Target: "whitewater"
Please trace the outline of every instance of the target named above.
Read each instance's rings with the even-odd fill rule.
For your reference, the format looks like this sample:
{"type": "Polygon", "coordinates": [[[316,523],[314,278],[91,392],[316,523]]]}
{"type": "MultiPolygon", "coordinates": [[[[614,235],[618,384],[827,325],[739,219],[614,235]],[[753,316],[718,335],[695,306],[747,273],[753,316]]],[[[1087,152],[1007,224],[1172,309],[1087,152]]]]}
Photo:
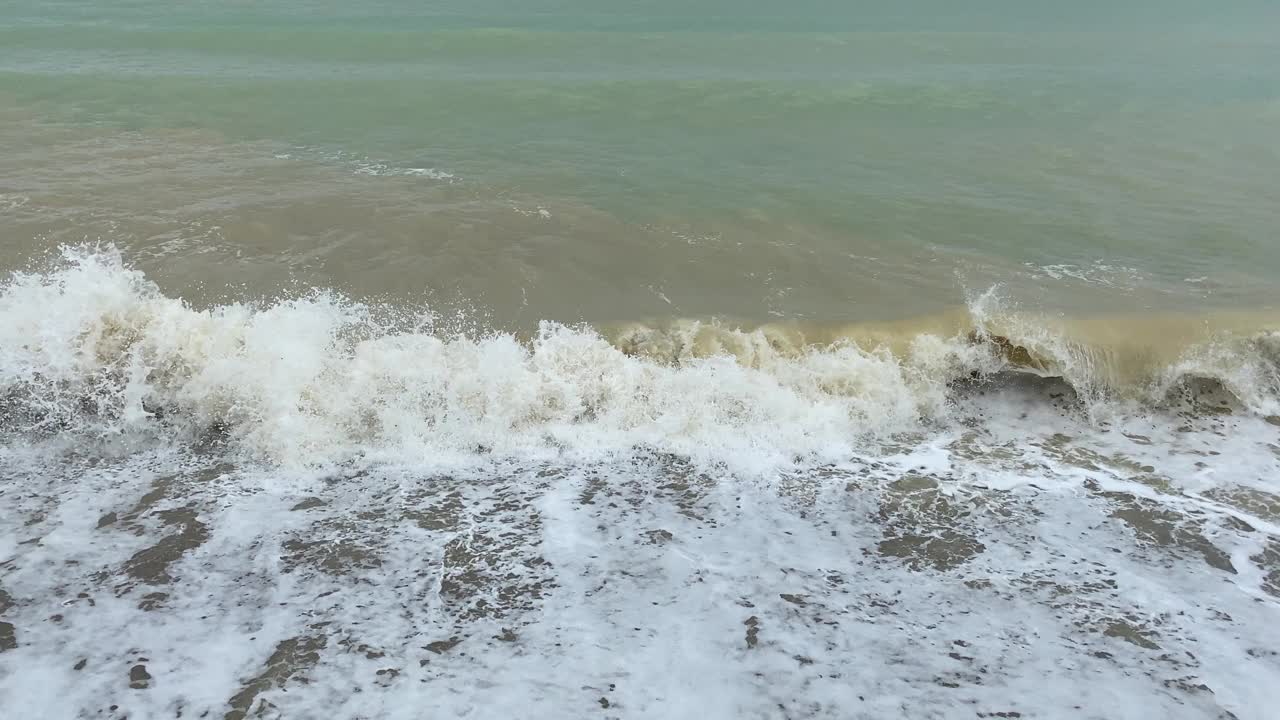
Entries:
{"type": "Polygon", "coordinates": [[[19,717],[787,717],[1268,718],[1280,683],[1280,506],[1275,334],[1259,327],[1171,350],[1096,348],[1001,308],[998,291],[975,294],[961,323],[945,333],[848,331],[734,327],[694,322],[597,328],[545,323],[527,336],[491,331],[472,318],[353,301],[330,291],[199,308],[163,292],[111,246],[67,246],[55,258],[8,277],[0,291],[0,569],[0,694],[19,717]]]}

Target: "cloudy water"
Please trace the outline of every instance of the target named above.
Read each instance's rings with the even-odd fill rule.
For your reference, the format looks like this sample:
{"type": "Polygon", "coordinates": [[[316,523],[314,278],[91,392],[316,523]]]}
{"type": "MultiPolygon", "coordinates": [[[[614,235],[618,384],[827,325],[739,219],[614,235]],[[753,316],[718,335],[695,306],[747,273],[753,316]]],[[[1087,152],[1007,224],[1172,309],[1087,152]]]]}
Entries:
{"type": "Polygon", "coordinates": [[[1269,719],[1280,700],[1280,194],[1280,12],[1269,3],[1117,3],[645,2],[614,10],[583,2],[341,3],[0,2],[0,547],[0,705],[27,717],[1151,718],[1269,719]]]}

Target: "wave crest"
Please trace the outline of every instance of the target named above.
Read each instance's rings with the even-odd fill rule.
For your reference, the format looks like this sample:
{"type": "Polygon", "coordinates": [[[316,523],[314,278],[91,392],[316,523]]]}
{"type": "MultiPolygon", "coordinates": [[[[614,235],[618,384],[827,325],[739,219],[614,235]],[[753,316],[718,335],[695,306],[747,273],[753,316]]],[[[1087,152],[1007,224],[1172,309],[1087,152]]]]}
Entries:
{"type": "Polygon", "coordinates": [[[5,405],[5,433],[96,442],[123,452],[161,439],[196,441],[213,435],[249,457],[289,466],[324,466],[353,459],[463,461],[479,453],[528,456],[625,454],[641,447],[749,470],[802,460],[821,461],[847,456],[863,443],[948,418],[959,387],[1010,371],[1062,377],[1089,408],[1123,397],[1159,406],[1183,377],[1212,377],[1248,410],[1271,414],[1280,395],[1280,335],[1270,332],[1183,349],[1173,364],[1151,365],[1156,356],[1126,355],[1106,346],[1090,347],[1042,325],[995,314],[987,296],[971,304],[968,320],[945,331],[829,330],[817,332],[779,325],[743,331],[695,321],[621,328],[609,333],[543,321],[534,335],[436,333],[423,315],[379,310],[324,292],[267,305],[234,304],[199,310],[164,294],[111,248],[64,248],[62,262],[46,272],[14,274],[0,291],[0,401],[5,405]]]}

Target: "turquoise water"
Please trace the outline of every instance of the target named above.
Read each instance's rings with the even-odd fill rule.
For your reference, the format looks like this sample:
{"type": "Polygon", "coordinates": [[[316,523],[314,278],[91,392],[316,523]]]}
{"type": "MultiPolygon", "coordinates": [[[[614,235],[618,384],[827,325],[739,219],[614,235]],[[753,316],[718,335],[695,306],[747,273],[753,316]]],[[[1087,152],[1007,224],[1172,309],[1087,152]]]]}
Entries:
{"type": "MultiPolygon", "coordinates": [[[[588,206],[634,226],[736,228],[755,233],[748,243],[786,243],[803,236],[820,269],[842,263],[846,282],[860,279],[848,256],[890,258],[897,264],[1003,262],[1010,266],[1101,265],[1135,270],[1177,307],[1184,279],[1213,276],[1221,282],[1214,300],[1238,306],[1269,302],[1271,273],[1279,268],[1275,184],[1280,168],[1274,130],[1280,118],[1280,44],[1276,10],[1266,3],[1234,3],[1228,12],[1196,3],[965,3],[786,3],[643,3],[618,12],[590,3],[377,3],[368,7],[318,2],[202,5],[141,3],[8,4],[0,28],[0,95],[45,120],[140,131],[187,129],[211,131],[227,143],[264,141],[319,157],[362,157],[389,168],[429,168],[451,174],[483,197],[518,195],[588,206]]],[[[22,129],[9,126],[2,142],[23,143],[22,129]]],[[[1057,301],[1068,308],[1088,301],[1065,294],[1057,301]]],[[[943,273],[918,284],[948,284],[943,273]]]]}

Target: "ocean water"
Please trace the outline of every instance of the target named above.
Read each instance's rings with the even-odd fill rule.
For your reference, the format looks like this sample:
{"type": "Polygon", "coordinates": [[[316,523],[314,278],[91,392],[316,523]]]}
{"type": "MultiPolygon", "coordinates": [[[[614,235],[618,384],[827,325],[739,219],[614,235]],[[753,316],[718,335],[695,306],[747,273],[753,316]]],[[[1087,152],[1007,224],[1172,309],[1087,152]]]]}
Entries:
{"type": "Polygon", "coordinates": [[[1272,719],[1280,702],[1280,75],[1280,7],[1270,2],[833,2],[525,2],[0,2],[0,706],[19,718],[1144,718],[1272,719]]]}

